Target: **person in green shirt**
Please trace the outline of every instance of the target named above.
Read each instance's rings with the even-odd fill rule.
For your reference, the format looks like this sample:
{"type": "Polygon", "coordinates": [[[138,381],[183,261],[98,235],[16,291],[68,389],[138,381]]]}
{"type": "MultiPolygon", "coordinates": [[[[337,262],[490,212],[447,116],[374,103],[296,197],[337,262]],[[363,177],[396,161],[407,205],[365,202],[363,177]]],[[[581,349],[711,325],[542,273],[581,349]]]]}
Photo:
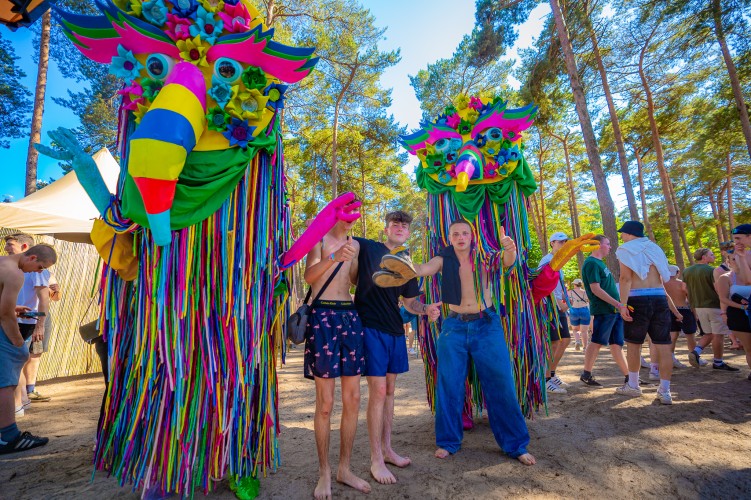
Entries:
{"type": "Polygon", "coordinates": [[[585,261],[582,268],[582,276],[585,290],[590,302],[590,311],[594,318],[592,336],[585,352],[584,368],[579,380],[589,386],[601,386],[592,373],[595,362],[602,346],[609,346],[612,357],[627,381],[628,375],[628,370],[623,351],[624,337],[623,322],[619,310],[626,306],[620,302],[618,291],[614,278],[602,259],[611,252],[610,240],[602,235],[598,235],[593,238],[601,244],[585,261]]]}

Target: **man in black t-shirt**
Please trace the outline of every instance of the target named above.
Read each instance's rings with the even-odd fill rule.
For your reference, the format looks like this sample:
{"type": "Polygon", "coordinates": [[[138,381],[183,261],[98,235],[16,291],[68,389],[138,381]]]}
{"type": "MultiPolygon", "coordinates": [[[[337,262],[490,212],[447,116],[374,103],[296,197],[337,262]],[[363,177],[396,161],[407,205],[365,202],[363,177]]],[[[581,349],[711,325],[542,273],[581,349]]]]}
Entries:
{"type": "Polygon", "coordinates": [[[386,215],[384,232],[387,237],[386,244],[363,238],[354,238],[353,244],[357,257],[350,269],[352,283],[356,283],[355,304],[365,331],[366,374],[368,382],[368,399],[367,420],[371,451],[371,474],[381,484],[396,484],[396,479],[386,466],[386,462],[404,468],[412,462],[409,458],[398,455],[391,447],[391,432],[393,419],[395,382],[398,374],[408,371],[408,359],[399,302],[400,297],[405,308],[414,314],[425,314],[440,308],[438,304],[427,305],[416,300],[419,293],[417,280],[413,278],[403,285],[389,288],[382,288],[375,285],[372,278],[373,273],[379,270],[382,257],[405,243],[410,234],[411,216],[399,210],[386,215]]]}

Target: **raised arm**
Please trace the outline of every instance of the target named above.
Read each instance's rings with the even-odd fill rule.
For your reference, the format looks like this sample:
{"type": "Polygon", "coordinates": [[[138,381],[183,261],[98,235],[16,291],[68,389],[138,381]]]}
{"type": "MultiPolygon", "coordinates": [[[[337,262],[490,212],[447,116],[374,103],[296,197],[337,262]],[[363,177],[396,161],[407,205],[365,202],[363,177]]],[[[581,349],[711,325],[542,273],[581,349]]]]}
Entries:
{"type": "Polygon", "coordinates": [[[342,244],[333,252],[329,252],[330,249],[323,249],[320,242],[313,247],[308,254],[306,261],[306,267],[304,275],[305,281],[311,285],[319,279],[333,266],[337,263],[351,260],[355,253],[349,237],[346,242],[342,244]]]}
{"type": "Polygon", "coordinates": [[[443,256],[436,256],[426,263],[422,264],[416,264],[414,265],[417,275],[421,277],[432,276],[442,271],[443,256]]]}

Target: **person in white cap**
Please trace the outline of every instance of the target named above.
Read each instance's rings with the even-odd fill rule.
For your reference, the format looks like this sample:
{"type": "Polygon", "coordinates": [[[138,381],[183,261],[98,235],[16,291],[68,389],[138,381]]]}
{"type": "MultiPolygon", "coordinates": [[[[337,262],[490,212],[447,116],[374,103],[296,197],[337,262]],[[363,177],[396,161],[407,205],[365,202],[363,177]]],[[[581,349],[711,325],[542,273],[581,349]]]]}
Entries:
{"type": "Polygon", "coordinates": [[[697,330],[697,324],[695,316],[689,305],[689,300],[688,289],[685,283],[679,278],[680,274],[680,268],[675,265],[669,265],[670,275],[670,280],[664,284],[666,292],[672,300],[682,317],[682,321],[678,321],[674,316],[671,316],[671,331],[673,364],[674,368],[686,368],[686,365],[677,360],[675,353],[676,343],[681,331],[684,333],[689,351],[692,351],[696,345],[696,341],[694,335],[697,330]]]}
{"type": "MultiPolygon", "coordinates": [[[[546,388],[549,393],[566,394],[568,384],[562,381],[555,373],[557,366],[571,341],[566,314],[570,306],[563,279],[563,272],[561,269],[559,282],[553,292],[558,315],[558,323],[549,325],[550,345],[551,358],[549,364],[549,368],[546,373],[546,388]]],[[[540,267],[550,262],[554,254],[570,239],[564,232],[554,232],[549,239],[551,252],[544,256],[539,263],[540,267]]]]}

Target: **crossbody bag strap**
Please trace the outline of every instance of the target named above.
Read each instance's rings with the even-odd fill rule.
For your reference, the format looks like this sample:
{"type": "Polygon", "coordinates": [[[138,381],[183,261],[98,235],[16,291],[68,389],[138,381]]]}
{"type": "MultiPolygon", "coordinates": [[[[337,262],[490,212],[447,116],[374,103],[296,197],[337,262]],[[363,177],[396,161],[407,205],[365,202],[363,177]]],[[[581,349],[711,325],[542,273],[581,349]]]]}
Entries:
{"type": "MultiPolygon", "coordinates": [[[[341,268],[344,262],[340,262],[336,267],[314,299],[313,302],[314,304],[318,300],[323,293],[341,268]]],[[[309,296],[312,286],[308,293],[309,296]]]]}

